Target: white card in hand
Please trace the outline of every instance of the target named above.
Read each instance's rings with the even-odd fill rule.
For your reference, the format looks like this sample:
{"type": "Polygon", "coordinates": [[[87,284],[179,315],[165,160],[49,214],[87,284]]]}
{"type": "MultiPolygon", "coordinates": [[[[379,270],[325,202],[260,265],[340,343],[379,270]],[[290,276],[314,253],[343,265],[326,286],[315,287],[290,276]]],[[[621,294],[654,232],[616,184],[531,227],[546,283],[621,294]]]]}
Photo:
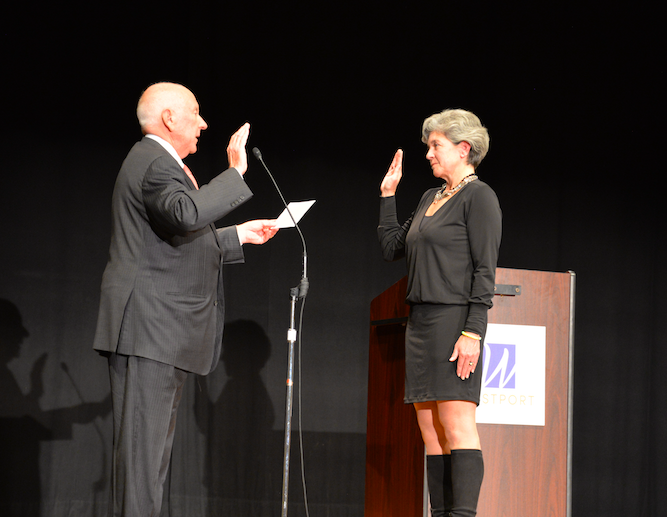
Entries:
{"type": "Polygon", "coordinates": [[[276,220],[276,228],[289,228],[295,226],[294,221],[298,222],[316,201],[314,200],[308,200],[310,201],[291,202],[288,204],[289,212],[285,209],[276,220]],[[292,217],[289,216],[291,212],[292,217]],[[294,222],[292,219],[293,216],[294,222]]]}

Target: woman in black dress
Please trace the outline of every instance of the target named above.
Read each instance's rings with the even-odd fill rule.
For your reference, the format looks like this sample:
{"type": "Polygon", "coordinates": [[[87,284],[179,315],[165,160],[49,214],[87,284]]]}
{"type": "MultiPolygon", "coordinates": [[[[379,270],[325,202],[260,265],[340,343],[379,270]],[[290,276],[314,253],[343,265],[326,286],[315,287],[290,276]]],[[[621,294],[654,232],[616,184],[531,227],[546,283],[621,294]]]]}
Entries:
{"type": "Polygon", "coordinates": [[[479,403],[482,374],[481,351],[487,323],[487,313],[492,304],[497,260],[501,236],[501,212],[495,192],[475,176],[476,168],[487,153],[489,142],[488,132],[475,114],[462,110],[447,110],[425,119],[421,138],[428,148],[427,154],[434,176],[446,182],[440,187],[425,191],[417,208],[402,226],[397,221],[395,194],[402,175],[402,150],[398,149],[381,185],[381,206],[378,233],[385,260],[395,260],[405,256],[408,268],[407,301],[410,305],[410,315],[406,331],[406,363],[405,402],[414,404],[427,455],[427,473],[432,516],[475,516],[483,473],[483,460],[475,419],[476,408],[479,403]]]}

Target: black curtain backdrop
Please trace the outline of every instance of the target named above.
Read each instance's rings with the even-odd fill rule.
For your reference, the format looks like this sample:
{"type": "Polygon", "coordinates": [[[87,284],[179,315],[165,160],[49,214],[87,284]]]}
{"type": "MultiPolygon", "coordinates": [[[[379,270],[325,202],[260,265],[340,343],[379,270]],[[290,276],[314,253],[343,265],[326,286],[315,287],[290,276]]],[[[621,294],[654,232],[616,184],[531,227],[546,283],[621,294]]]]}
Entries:
{"type": "MultiPolygon", "coordinates": [[[[101,275],[107,259],[112,185],[125,154],[140,135],[133,110],[141,90],[154,81],[182,82],[196,92],[209,127],[188,163],[203,184],[225,167],[227,138],[246,120],[253,126],[249,146],[258,146],[289,200],[317,199],[301,224],[308,243],[311,290],[305,306],[301,381],[306,475],[311,516],[363,516],[369,301],[405,274],[404,263],[383,263],[376,238],[379,183],[397,147],[405,149],[404,178],[398,193],[400,218],[407,217],[425,189],[435,185],[419,133],[423,118],[450,106],[475,111],[491,131],[491,149],[478,174],[497,191],[505,217],[500,267],[577,272],[574,408],[573,516],[666,516],[667,354],[665,335],[666,251],[661,182],[665,77],[658,12],[637,3],[586,7],[585,3],[529,4],[524,8],[495,4],[379,2],[327,3],[191,2],[33,5],[5,7],[2,32],[3,98],[0,283],[0,514],[4,516],[103,516],[107,507],[111,442],[111,420],[106,362],[92,351],[101,275]]],[[[222,364],[207,378],[190,377],[184,394],[163,516],[278,515],[280,504],[289,293],[301,275],[301,244],[296,232],[285,229],[264,247],[246,246],[246,264],[226,268],[228,317],[222,364]]],[[[260,165],[251,157],[246,179],[256,196],[219,224],[279,215],[281,203],[260,165]]],[[[305,515],[295,440],[289,515],[305,515]]]]}

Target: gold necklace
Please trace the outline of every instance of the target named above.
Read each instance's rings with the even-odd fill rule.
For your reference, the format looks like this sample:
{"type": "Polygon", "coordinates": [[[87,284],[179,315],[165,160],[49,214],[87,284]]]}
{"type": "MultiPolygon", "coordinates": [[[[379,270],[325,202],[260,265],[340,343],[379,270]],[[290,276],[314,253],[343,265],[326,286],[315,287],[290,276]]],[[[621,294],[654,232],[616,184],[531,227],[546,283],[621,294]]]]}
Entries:
{"type": "Polygon", "coordinates": [[[452,195],[463,188],[467,184],[478,179],[478,175],[472,174],[467,176],[455,187],[451,190],[447,192],[446,190],[447,186],[447,181],[442,186],[436,193],[434,199],[434,203],[452,195]]]}

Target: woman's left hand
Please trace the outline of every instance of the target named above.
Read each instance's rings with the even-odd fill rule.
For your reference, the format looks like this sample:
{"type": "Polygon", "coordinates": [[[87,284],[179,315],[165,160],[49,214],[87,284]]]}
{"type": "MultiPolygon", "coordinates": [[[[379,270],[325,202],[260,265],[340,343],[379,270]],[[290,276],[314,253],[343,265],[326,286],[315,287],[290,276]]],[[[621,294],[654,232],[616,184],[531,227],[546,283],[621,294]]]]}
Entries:
{"type": "Polygon", "coordinates": [[[451,362],[457,361],[457,376],[464,380],[468,379],[471,373],[474,373],[480,356],[480,345],[481,341],[461,334],[455,345],[453,353],[449,360],[451,362]]]}

